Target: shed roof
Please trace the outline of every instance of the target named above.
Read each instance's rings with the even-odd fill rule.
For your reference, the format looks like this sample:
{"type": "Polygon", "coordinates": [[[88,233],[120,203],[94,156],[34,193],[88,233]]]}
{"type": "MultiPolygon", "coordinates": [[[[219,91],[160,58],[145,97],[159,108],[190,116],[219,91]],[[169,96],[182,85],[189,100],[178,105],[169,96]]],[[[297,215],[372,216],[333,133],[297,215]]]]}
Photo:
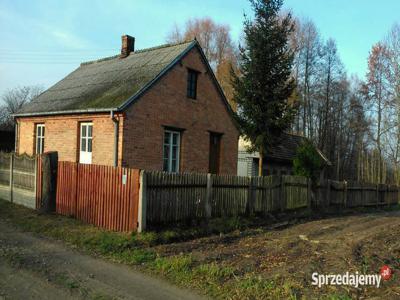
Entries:
{"type": "Polygon", "coordinates": [[[119,55],[84,63],[70,74],[23,107],[15,116],[43,115],[65,113],[78,113],[106,111],[123,109],[133,101],[182,57],[198,43],[193,41],[176,44],[167,44],[156,47],[135,51],[125,58],[120,58],[119,55]]]}
{"type": "MultiPolygon", "coordinates": [[[[282,162],[291,164],[297,153],[298,148],[307,138],[303,136],[290,133],[282,133],[280,137],[271,145],[265,150],[265,156],[266,160],[273,160],[282,162]]],[[[242,137],[239,141],[239,153],[242,152],[242,153],[246,152],[250,145],[250,142],[242,137]]],[[[322,151],[315,147],[316,150],[325,164],[327,165],[331,165],[331,163],[322,152],[322,151]]],[[[247,153],[246,156],[249,157],[259,158],[259,153],[255,152],[253,153],[247,153]]]]}
{"type": "MultiPolygon", "coordinates": [[[[268,159],[272,159],[284,161],[292,161],[295,157],[297,153],[298,148],[307,138],[303,136],[298,135],[289,133],[283,133],[278,140],[269,147],[266,151],[265,157],[268,159]]],[[[316,147],[315,148],[316,150],[325,164],[330,165],[331,163],[321,151],[316,147]]]]}

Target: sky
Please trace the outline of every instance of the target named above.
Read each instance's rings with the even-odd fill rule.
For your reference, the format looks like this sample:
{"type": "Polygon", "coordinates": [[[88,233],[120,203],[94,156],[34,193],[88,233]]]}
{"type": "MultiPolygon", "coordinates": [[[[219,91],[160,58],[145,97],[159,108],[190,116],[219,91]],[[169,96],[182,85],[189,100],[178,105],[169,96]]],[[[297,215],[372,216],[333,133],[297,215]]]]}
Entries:
{"type": "MultiPolygon", "coordinates": [[[[251,6],[247,0],[116,0],[69,0],[63,1],[47,0],[0,0],[0,95],[12,88],[27,85],[39,85],[48,88],[79,66],[80,62],[101,58],[119,53],[122,33],[136,37],[135,49],[140,49],[163,44],[169,32],[175,23],[182,28],[188,18],[209,16],[217,22],[230,25],[233,40],[237,41],[241,34],[245,14],[252,16],[251,6]]],[[[384,38],[394,23],[400,21],[400,1],[395,0],[293,0],[285,0],[284,9],[289,9],[297,16],[311,19],[316,25],[324,39],[332,38],[336,40],[340,56],[349,74],[357,74],[362,78],[366,72],[368,53],[373,44],[384,38]]]]}

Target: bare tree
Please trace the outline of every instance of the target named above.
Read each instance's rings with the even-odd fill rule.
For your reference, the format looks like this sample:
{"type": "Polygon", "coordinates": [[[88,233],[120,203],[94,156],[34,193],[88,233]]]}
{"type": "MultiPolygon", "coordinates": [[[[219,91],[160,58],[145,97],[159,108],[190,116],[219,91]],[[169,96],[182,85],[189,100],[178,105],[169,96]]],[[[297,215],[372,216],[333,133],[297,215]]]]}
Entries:
{"type": "Polygon", "coordinates": [[[367,79],[365,90],[367,98],[370,102],[370,117],[373,121],[370,123],[374,125],[371,128],[371,137],[375,144],[378,158],[376,174],[379,183],[383,183],[383,179],[384,175],[382,171],[383,161],[383,153],[384,155],[382,142],[384,135],[388,132],[387,111],[388,113],[390,94],[389,83],[387,75],[389,66],[387,57],[389,55],[387,47],[381,43],[378,43],[373,46],[369,57],[367,79]]]}
{"type": "Polygon", "coordinates": [[[0,108],[0,127],[9,129],[13,128],[14,123],[12,115],[16,113],[21,109],[23,105],[29,102],[36,97],[42,93],[44,89],[42,86],[24,86],[7,90],[1,97],[0,108]]]}
{"type": "Polygon", "coordinates": [[[230,28],[228,25],[215,23],[211,18],[208,17],[204,18],[195,18],[187,20],[185,25],[181,30],[176,23],[167,36],[167,42],[172,43],[177,43],[189,40],[197,39],[202,47],[205,54],[212,68],[216,74],[217,79],[225,93],[233,108],[235,108],[235,105],[233,101],[233,90],[230,77],[231,71],[238,72],[237,59],[238,51],[233,42],[230,35],[230,28]]]}

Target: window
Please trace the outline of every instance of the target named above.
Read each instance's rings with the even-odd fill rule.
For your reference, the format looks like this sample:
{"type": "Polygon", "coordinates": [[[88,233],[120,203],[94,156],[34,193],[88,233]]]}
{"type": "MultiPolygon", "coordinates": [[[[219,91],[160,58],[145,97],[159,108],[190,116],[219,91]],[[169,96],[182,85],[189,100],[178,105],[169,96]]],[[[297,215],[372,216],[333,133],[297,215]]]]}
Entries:
{"type": "Polygon", "coordinates": [[[36,124],[36,131],[35,129],[36,135],[36,145],[35,150],[36,154],[40,154],[44,152],[44,148],[45,132],[45,125],[43,124],[36,124]]]}
{"type": "Polygon", "coordinates": [[[165,130],[164,134],[163,157],[163,170],[167,172],[179,172],[179,165],[180,143],[180,132],[175,131],[165,130]]]}
{"type": "Polygon", "coordinates": [[[189,68],[188,72],[187,89],[187,95],[189,98],[196,99],[197,93],[197,82],[198,72],[193,70],[190,70],[189,68]]]}

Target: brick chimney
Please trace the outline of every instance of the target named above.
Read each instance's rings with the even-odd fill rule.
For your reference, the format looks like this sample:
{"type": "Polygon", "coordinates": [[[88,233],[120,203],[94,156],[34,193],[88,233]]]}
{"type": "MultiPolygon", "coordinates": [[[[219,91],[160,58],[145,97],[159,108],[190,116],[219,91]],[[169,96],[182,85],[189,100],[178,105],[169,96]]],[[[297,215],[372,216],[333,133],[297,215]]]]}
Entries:
{"type": "Polygon", "coordinates": [[[122,44],[120,58],[124,58],[128,56],[131,52],[135,52],[134,51],[135,38],[131,36],[127,35],[124,35],[120,38],[122,38],[122,44]]]}

